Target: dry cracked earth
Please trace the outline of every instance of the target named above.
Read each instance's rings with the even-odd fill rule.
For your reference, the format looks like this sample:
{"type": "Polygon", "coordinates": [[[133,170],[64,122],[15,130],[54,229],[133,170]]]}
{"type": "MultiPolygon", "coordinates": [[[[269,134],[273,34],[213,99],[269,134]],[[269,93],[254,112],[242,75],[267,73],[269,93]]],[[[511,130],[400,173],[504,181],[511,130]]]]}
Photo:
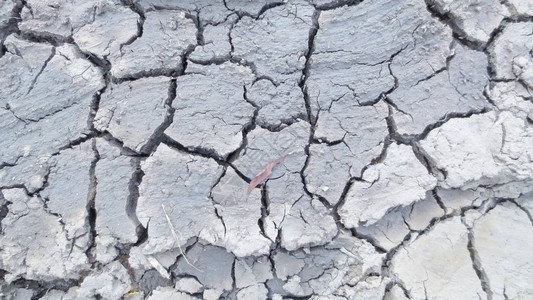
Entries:
{"type": "Polygon", "coordinates": [[[399,299],[533,299],[533,0],[370,0],[366,1],[278,0],[128,0],[0,0],[0,298],[5,299],[399,299]],[[269,163],[287,154],[285,161],[275,167],[270,177],[247,194],[248,183],[269,163]]]}

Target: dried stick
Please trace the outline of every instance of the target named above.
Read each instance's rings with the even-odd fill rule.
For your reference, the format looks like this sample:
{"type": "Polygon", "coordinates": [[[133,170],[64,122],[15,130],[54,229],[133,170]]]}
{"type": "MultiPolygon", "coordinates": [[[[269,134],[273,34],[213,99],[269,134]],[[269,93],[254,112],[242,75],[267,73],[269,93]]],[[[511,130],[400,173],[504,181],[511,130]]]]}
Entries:
{"type": "MultiPolygon", "coordinates": [[[[190,262],[187,258],[181,247],[179,238],[178,237],[173,226],[169,217],[166,211],[164,204],[161,204],[162,208],[164,213],[170,229],[173,236],[176,241],[177,244],[180,252],[187,264],[194,268],[195,269],[201,272],[203,272],[203,271],[199,269],[191,263],[190,262]]],[[[181,232],[178,231],[181,237],[181,232]]]]}

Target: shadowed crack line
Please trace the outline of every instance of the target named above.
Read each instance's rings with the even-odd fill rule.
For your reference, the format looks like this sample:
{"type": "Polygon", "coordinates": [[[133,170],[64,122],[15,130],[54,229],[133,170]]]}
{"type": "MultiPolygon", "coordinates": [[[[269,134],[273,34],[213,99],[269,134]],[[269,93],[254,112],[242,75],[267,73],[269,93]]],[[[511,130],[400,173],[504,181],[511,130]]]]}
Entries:
{"type": "Polygon", "coordinates": [[[92,250],[96,245],[95,239],[97,235],[96,228],[96,219],[97,215],[95,206],[95,202],[97,185],[96,170],[96,166],[100,158],[96,144],[96,140],[92,139],[92,149],[94,153],[94,158],[91,163],[89,172],[90,178],[90,185],[89,187],[86,208],[88,215],[88,223],[90,231],[89,236],[88,247],[86,251],[86,255],[90,263],[95,263],[96,259],[92,253],[92,250]]]}
{"type": "Polygon", "coordinates": [[[475,247],[475,239],[473,229],[466,224],[464,218],[462,218],[463,225],[467,228],[468,232],[468,239],[467,248],[471,258],[472,262],[472,266],[476,274],[480,281],[482,289],[486,294],[488,300],[493,300],[493,294],[490,285],[489,279],[482,266],[479,255],[475,247]]]}
{"type": "Polygon", "coordinates": [[[137,203],[139,196],[139,187],[145,174],[142,169],[140,164],[141,160],[138,158],[133,158],[131,162],[135,167],[135,171],[133,173],[128,185],[129,194],[127,200],[125,209],[128,217],[134,224],[136,228],[137,240],[136,244],[141,244],[143,240],[147,240],[147,228],[144,227],[139,220],[136,214],[137,203]]]}

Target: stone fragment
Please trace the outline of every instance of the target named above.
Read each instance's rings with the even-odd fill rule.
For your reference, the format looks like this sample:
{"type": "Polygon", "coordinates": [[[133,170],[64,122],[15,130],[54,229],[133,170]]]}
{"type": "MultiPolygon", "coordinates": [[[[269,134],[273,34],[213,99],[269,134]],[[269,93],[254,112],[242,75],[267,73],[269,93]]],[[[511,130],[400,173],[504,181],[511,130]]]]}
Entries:
{"type": "Polygon", "coordinates": [[[108,264],[118,254],[116,248],[117,244],[122,244],[135,243],[137,239],[136,229],[137,225],[129,215],[132,213],[130,205],[130,181],[136,174],[136,161],[130,157],[122,156],[119,148],[100,138],[96,140],[96,149],[99,155],[99,159],[96,163],[95,171],[96,187],[95,204],[96,216],[95,229],[97,234],[96,239],[96,259],[108,264]]]}
{"type": "Polygon", "coordinates": [[[333,206],[337,203],[348,181],[353,177],[360,177],[362,170],[382,153],[385,138],[388,134],[387,124],[385,119],[388,115],[388,107],[381,102],[373,106],[358,106],[343,98],[332,104],[329,110],[320,113],[315,127],[314,138],[320,141],[331,143],[341,143],[331,145],[325,144],[311,144],[309,150],[310,158],[304,172],[307,188],[311,193],[322,196],[333,206]]]}
{"type": "Polygon", "coordinates": [[[167,107],[170,85],[170,79],[166,77],[154,77],[152,78],[143,78],[133,81],[128,81],[118,84],[110,84],[105,93],[101,97],[99,108],[94,121],[97,130],[110,132],[113,136],[123,142],[124,146],[138,152],[146,152],[162,126],[168,114],[167,107]]]}
{"type": "Polygon", "coordinates": [[[272,266],[270,262],[269,257],[264,256],[257,258],[248,258],[236,259],[234,268],[235,278],[235,286],[239,289],[248,287],[253,286],[260,286],[268,280],[273,278],[272,270],[272,266]]]}
{"type": "MultiPolygon", "coordinates": [[[[524,120],[516,117],[511,112],[502,112],[498,114],[491,112],[465,118],[453,119],[430,133],[420,144],[436,168],[447,173],[446,180],[438,184],[445,188],[459,188],[463,189],[474,188],[480,185],[489,186],[517,183],[521,186],[515,186],[508,197],[517,197],[517,193],[530,191],[533,165],[528,157],[531,157],[531,147],[526,146],[533,143],[533,128],[524,126],[524,120]],[[476,167],[483,164],[483,168],[476,167]]],[[[500,197],[506,197],[502,193],[500,197]]]]}
{"type": "Polygon", "coordinates": [[[309,34],[312,24],[313,7],[304,1],[292,1],[284,5],[275,7],[268,10],[257,20],[251,17],[245,16],[234,26],[230,34],[233,47],[232,54],[234,58],[255,66],[256,75],[272,78],[276,83],[290,80],[291,84],[298,81],[305,64],[305,54],[308,50],[308,42],[309,34]]]}
{"type": "Polygon", "coordinates": [[[513,71],[513,66],[519,62],[523,64],[520,60],[524,60],[526,62],[533,63],[533,59],[530,54],[530,52],[533,47],[533,37],[531,33],[533,30],[533,23],[529,22],[520,22],[518,23],[510,23],[506,25],[501,33],[496,36],[488,49],[489,56],[489,60],[491,64],[491,68],[494,74],[494,79],[515,79],[516,75],[513,71]]]}
{"type": "MultiPolygon", "coordinates": [[[[162,274],[161,269],[157,268],[153,268],[141,274],[143,275],[138,282],[139,289],[145,294],[149,294],[150,293],[157,288],[161,286],[162,287],[171,286],[172,283],[170,279],[170,276],[166,270],[167,269],[162,269],[167,273],[164,277],[162,274]]],[[[148,256],[148,258],[153,258],[152,256],[148,256]]]]}
{"type": "Polygon", "coordinates": [[[163,204],[179,238],[182,248],[190,238],[199,238],[214,244],[223,237],[224,228],[220,220],[216,215],[212,201],[208,198],[211,189],[221,176],[223,169],[213,160],[187,154],[172,149],[164,144],[160,144],[153,154],[140,164],[145,174],[139,187],[139,197],[137,203],[136,213],[142,225],[148,229],[148,239],[143,248],[144,254],[150,254],[167,251],[178,247],[173,237],[162,208],[163,204]]]}
{"type": "Polygon", "coordinates": [[[251,83],[253,76],[248,68],[240,66],[228,62],[221,65],[202,66],[189,64],[188,69],[188,74],[177,78],[177,95],[171,106],[175,109],[174,121],[165,131],[170,137],[186,147],[207,149],[215,152],[222,157],[226,157],[241,146],[243,138],[242,130],[252,122],[254,107],[245,100],[243,95],[245,86],[251,83]]]}
{"type": "Polygon", "coordinates": [[[264,300],[268,299],[268,290],[263,283],[259,285],[251,286],[242,289],[237,292],[237,300],[246,300],[250,299],[259,300],[264,300]]]}
{"type": "Polygon", "coordinates": [[[58,155],[51,158],[50,163],[50,173],[48,177],[48,185],[40,194],[46,202],[49,210],[60,218],[69,239],[78,238],[88,234],[90,229],[89,225],[87,205],[90,200],[92,191],[91,180],[91,167],[96,157],[92,147],[92,142],[88,141],[71,149],[67,149],[63,151],[58,155]]]}
{"type": "Polygon", "coordinates": [[[225,174],[211,192],[211,196],[216,204],[215,208],[218,216],[220,216],[223,222],[225,230],[224,240],[225,248],[236,256],[241,257],[267,255],[270,251],[270,247],[273,242],[263,235],[258,224],[258,220],[261,219],[261,194],[258,189],[254,189],[250,195],[247,195],[248,184],[238,176],[232,168],[228,168],[225,174]]]}
{"type": "Polygon", "coordinates": [[[416,299],[423,299],[430,295],[436,298],[480,298],[485,299],[486,295],[482,288],[481,283],[474,270],[468,249],[468,231],[457,216],[437,224],[433,229],[400,249],[392,259],[392,270],[410,292],[412,297],[416,299]]]}
{"type": "Polygon", "coordinates": [[[383,162],[370,166],[363,174],[362,181],[355,181],[347,193],[344,204],[339,208],[338,212],[345,226],[352,228],[364,224],[369,225],[374,223],[384,216],[389,209],[398,206],[406,206],[414,202],[425,198],[427,191],[435,187],[436,183],[435,177],[428,173],[424,166],[419,162],[412,151],[411,147],[403,145],[391,144],[387,150],[387,155],[383,162]]]}
{"type": "Polygon", "coordinates": [[[128,272],[125,267],[121,265],[117,260],[105,266],[101,271],[94,272],[83,279],[76,294],[80,297],[90,297],[98,295],[105,299],[119,299],[132,289],[132,284],[128,272]]]}
{"type": "Polygon", "coordinates": [[[526,56],[522,56],[517,58],[513,61],[513,72],[515,76],[519,79],[522,84],[527,86],[529,89],[533,88],[533,59],[529,58],[526,56]]]}
{"type": "Polygon", "coordinates": [[[313,293],[312,289],[308,286],[309,285],[304,283],[303,287],[301,283],[301,279],[299,276],[295,275],[295,276],[290,277],[287,281],[283,286],[283,288],[286,293],[291,296],[302,297],[310,297],[313,293]]]}
{"type": "Polygon", "coordinates": [[[234,256],[230,254],[222,248],[210,245],[204,246],[196,243],[186,254],[188,260],[193,266],[187,263],[183,258],[179,260],[177,267],[174,273],[178,275],[186,274],[194,276],[206,289],[212,289],[220,293],[231,290],[233,282],[231,274],[234,261],[234,256]]]}
{"type": "Polygon", "coordinates": [[[273,261],[276,267],[275,271],[277,278],[283,280],[287,280],[288,277],[298,274],[301,271],[305,264],[304,260],[299,259],[294,256],[284,252],[279,252],[274,255],[273,261]]]}
{"type": "Polygon", "coordinates": [[[157,287],[147,299],[148,300],[157,300],[161,299],[170,300],[193,300],[198,298],[189,295],[185,293],[180,292],[168,287],[157,287]]]}
{"type": "Polygon", "coordinates": [[[271,127],[276,128],[281,127],[285,124],[289,124],[295,122],[298,118],[303,119],[307,118],[307,114],[306,110],[304,97],[300,88],[295,81],[293,84],[283,83],[276,86],[272,81],[265,79],[260,79],[254,83],[246,92],[247,99],[255,105],[259,107],[256,122],[257,125],[268,128],[271,127]]]}
{"type": "Polygon", "coordinates": [[[208,300],[218,300],[222,294],[222,292],[214,289],[205,289],[203,293],[203,299],[208,300]]]}
{"type": "Polygon", "coordinates": [[[175,288],[176,290],[190,294],[200,293],[202,291],[203,287],[196,279],[188,277],[183,277],[185,278],[181,278],[176,281],[175,288]]]}
{"type": "MultiPolygon", "coordinates": [[[[397,122],[398,132],[404,134],[414,134],[421,133],[429,125],[445,119],[450,115],[482,111],[488,107],[488,102],[483,94],[483,90],[488,83],[487,66],[487,59],[484,53],[468,49],[460,45],[455,45],[454,54],[446,68],[426,78],[418,77],[418,81],[414,81],[412,76],[399,79],[399,86],[389,96],[399,110],[409,115],[410,119],[404,122],[397,122]]],[[[400,56],[396,59],[391,67],[394,74],[398,73],[411,76],[411,72],[419,72],[419,65],[412,65],[411,56],[400,56]]],[[[421,64],[426,62],[418,62],[421,64]]]]}
{"type": "Polygon", "coordinates": [[[441,14],[448,15],[455,26],[465,35],[467,39],[479,43],[486,43],[489,39],[492,33],[500,24],[503,19],[509,15],[508,9],[504,4],[497,0],[476,0],[467,2],[458,0],[432,0],[430,2],[433,8],[437,10],[441,14]]]}
{"type": "MultiPolygon", "coordinates": [[[[181,254],[178,249],[173,249],[165,252],[155,253],[153,255],[149,256],[149,259],[150,263],[161,273],[162,277],[164,273],[166,276],[168,273],[166,270],[172,265],[176,262],[177,257],[181,254]]],[[[167,278],[170,279],[170,277],[167,278]]]]}
{"type": "Polygon", "coordinates": [[[473,247],[476,254],[479,259],[479,263],[487,280],[487,284],[490,289],[494,299],[525,299],[533,297],[533,288],[529,284],[533,279],[533,255],[530,250],[533,245],[533,224],[529,216],[514,204],[506,203],[494,208],[474,222],[473,233],[473,247]]]}
{"type": "Polygon", "coordinates": [[[91,53],[102,59],[104,59],[111,55],[117,55],[121,52],[121,47],[136,37],[138,33],[138,28],[139,16],[127,7],[121,6],[109,1],[103,1],[103,5],[95,9],[92,22],[82,26],[74,31],[73,38],[75,43],[85,52],[91,53]]]}
{"type": "Polygon", "coordinates": [[[184,11],[161,10],[148,12],[145,15],[146,19],[144,22],[142,35],[131,43],[123,46],[119,54],[109,57],[112,65],[111,70],[111,74],[117,78],[132,77],[154,74],[170,74],[180,72],[183,68],[182,61],[186,52],[191,51],[196,45],[196,27],[192,19],[188,18],[184,11]]]}
{"type": "Polygon", "coordinates": [[[47,212],[41,199],[27,196],[23,189],[3,189],[2,193],[6,200],[10,202],[7,215],[1,221],[2,234],[0,236],[0,243],[2,247],[0,254],[0,268],[8,272],[4,276],[4,280],[9,283],[19,278],[30,280],[42,280],[49,281],[56,280],[75,279],[79,278],[79,272],[86,270],[90,267],[83,249],[76,245],[76,241],[68,238],[67,233],[58,217],[47,212]]]}

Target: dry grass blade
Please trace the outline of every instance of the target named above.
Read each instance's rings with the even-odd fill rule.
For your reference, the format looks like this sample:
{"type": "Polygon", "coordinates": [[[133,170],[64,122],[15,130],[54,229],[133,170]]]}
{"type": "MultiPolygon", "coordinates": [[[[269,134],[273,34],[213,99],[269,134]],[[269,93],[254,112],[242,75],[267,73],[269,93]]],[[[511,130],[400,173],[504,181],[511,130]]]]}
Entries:
{"type": "MultiPolygon", "coordinates": [[[[175,239],[179,249],[180,253],[183,257],[187,264],[194,268],[195,269],[201,272],[204,272],[198,268],[191,263],[190,262],[187,258],[181,247],[180,242],[180,240],[177,235],[169,217],[166,211],[164,204],[161,204],[161,205],[167,221],[169,225],[169,227],[174,238],[175,239]]],[[[181,237],[181,232],[180,235],[181,237]]]]}
{"type": "Polygon", "coordinates": [[[249,195],[254,188],[260,183],[271,175],[272,171],[273,168],[279,163],[283,163],[285,159],[289,154],[287,154],[275,160],[265,166],[250,182],[247,193],[249,195]]]}

